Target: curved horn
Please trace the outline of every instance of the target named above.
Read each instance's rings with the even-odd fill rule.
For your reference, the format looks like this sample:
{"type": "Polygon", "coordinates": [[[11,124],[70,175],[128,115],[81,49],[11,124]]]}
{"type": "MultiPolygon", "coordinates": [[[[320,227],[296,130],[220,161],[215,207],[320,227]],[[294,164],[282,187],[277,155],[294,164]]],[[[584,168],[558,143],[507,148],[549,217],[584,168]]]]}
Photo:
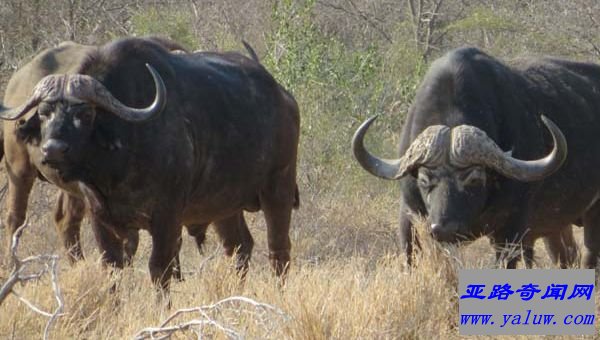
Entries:
{"type": "Polygon", "coordinates": [[[161,77],[153,67],[148,64],[145,64],[153,78],[156,90],[156,94],[153,102],[149,107],[139,109],[130,107],[123,104],[118,100],[97,80],[87,75],[75,74],[77,75],[49,75],[40,80],[33,90],[33,94],[25,103],[18,107],[14,108],[6,108],[0,105],[0,119],[9,120],[16,120],[25,114],[43,100],[57,99],[62,96],[74,99],[88,101],[93,103],[115,114],[125,120],[135,122],[145,121],[153,118],[162,112],[166,104],[166,89],[161,77]]]}
{"type": "Polygon", "coordinates": [[[10,108],[0,105],[0,119],[5,120],[14,120],[18,119],[24,115],[46,98],[56,98],[62,90],[66,75],[50,75],[43,78],[37,83],[32,92],[32,95],[28,98],[26,102],[19,106],[14,108],[10,108]]]}
{"type": "Polygon", "coordinates": [[[164,83],[157,71],[147,63],[146,65],[152,76],[156,90],[154,101],[147,108],[134,108],[124,105],[118,100],[98,81],[90,77],[85,81],[92,82],[90,90],[94,89],[91,93],[85,90],[88,84],[80,84],[76,81],[69,82],[67,93],[76,98],[88,100],[113,113],[123,119],[128,121],[137,122],[145,121],[154,118],[163,111],[166,104],[167,95],[164,83]]]}
{"type": "Polygon", "coordinates": [[[30,110],[38,104],[39,104],[40,100],[34,100],[31,97],[27,102],[18,107],[14,108],[7,108],[0,104],[0,119],[5,120],[14,120],[18,119],[24,115],[30,110]]]}
{"type": "Polygon", "coordinates": [[[480,164],[491,168],[503,175],[521,181],[526,182],[540,180],[550,175],[559,169],[564,162],[567,156],[567,144],[564,136],[558,127],[548,118],[542,115],[541,119],[550,132],[552,136],[554,146],[552,151],[546,156],[540,159],[527,161],[514,158],[502,151],[494,141],[483,131],[475,127],[463,125],[453,129],[452,134],[451,161],[458,166],[467,166],[473,164],[480,164]]]}
{"type": "Polygon", "coordinates": [[[40,102],[32,104],[30,100],[24,104],[15,108],[10,108],[0,105],[0,119],[5,120],[14,120],[18,119],[24,115],[32,108],[40,102]]]}
{"type": "Polygon", "coordinates": [[[419,134],[411,144],[403,156],[399,159],[381,159],[374,156],[367,151],[364,147],[363,139],[366,132],[369,127],[378,116],[374,116],[365,121],[357,130],[352,141],[353,152],[355,157],[364,169],[376,176],[387,179],[399,179],[406,175],[415,168],[422,165],[431,165],[442,161],[445,153],[448,147],[450,130],[448,127],[441,125],[430,126],[419,134]]]}
{"type": "Polygon", "coordinates": [[[378,117],[378,114],[368,119],[359,126],[354,135],[352,141],[352,148],[354,156],[359,163],[365,170],[374,175],[386,179],[396,179],[396,175],[400,168],[401,159],[397,159],[391,160],[378,158],[369,153],[364,146],[364,137],[369,127],[378,117]]]}

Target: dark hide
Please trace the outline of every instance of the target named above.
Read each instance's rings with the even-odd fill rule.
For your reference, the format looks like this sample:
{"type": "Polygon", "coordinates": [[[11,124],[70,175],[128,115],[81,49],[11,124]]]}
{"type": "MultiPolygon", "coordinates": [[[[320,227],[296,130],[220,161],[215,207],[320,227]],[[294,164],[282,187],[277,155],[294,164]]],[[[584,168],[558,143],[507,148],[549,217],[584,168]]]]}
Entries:
{"type": "Polygon", "coordinates": [[[260,64],[237,53],[217,53],[173,54],[151,40],[131,38],[110,43],[87,55],[77,68],[75,73],[88,75],[101,82],[114,97],[129,107],[145,107],[153,100],[156,89],[145,65],[147,63],[157,70],[167,89],[167,106],[157,118],[139,123],[127,121],[99,107],[77,106],[66,98],[47,109],[41,124],[41,145],[61,145],[60,151],[54,153],[49,167],[42,164],[45,159],[39,152],[32,157],[34,163],[49,180],[86,201],[92,214],[92,224],[106,262],[118,267],[123,265],[122,242],[129,228],[141,228],[150,231],[153,244],[150,265],[151,278],[166,290],[174,268],[173,263],[179,250],[182,225],[204,226],[216,220],[217,230],[228,230],[222,234],[238,236],[233,240],[225,240],[226,253],[231,253],[237,247],[240,267],[246,267],[252,244],[241,210],[263,209],[267,223],[269,254],[275,272],[279,275],[285,274],[290,258],[290,242],[288,234],[292,207],[297,205],[296,162],[299,127],[298,107],[292,96],[280,86],[260,64]]]}
{"type": "MultiPolygon", "coordinates": [[[[5,122],[5,131],[16,137],[4,142],[14,157],[6,157],[10,176],[7,225],[18,226],[24,220],[27,198],[37,169],[49,180],[63,189],[55,217],[64,237],[78,237],[81,204],[69,200],[85,200],[91,211],[94,231],[107,263],[121,268],[124,261],[123,246],[134,251],[137,246],[137,233],[131,235],[130,230],[142,228],[151,232],[154,244],[150,264],[152,280],[167,289],[172,270],[178,276],[178,267],[174,262],[181,243],[181,225],[185,224],[200,246],[209,223],[213,222],[229,256],[237,249],[238,269],[246,269],[253,243],[241,210],[263,210],[267,219],[270,258],[277,274],[282,275],[288,267],[290,244],[288,234],[291,208],[299,205],[298,193],[295,181],[295,168],[299,126],[298,109],[293,97],[276,83],[260,64],[236,53],[219,54],[211,53],[173,55],[151,39],[124,39],[98,49],[91,47],[79,57],[69,56],[66,63],[57,62],[56,49],[44,52],[36,59],[53,60],[51,69],[33,61],[15,76],[12,88],[20,91],[7,92],[6,106],[14,107],[24,102],[38,80],[49,73],[77,73],[90,75],[102,82],[117,99],[132,107],[144,106],[155,91],[144,64],[149,63],[157,69],[168,89],[167,107],[157,119],[142,123],[127,122],[106,111],[88,106],[83,113],[90,123],[88,135],[83,139],[75,121],[81,115],[67,99],[52,105],[36,132],[36,111],[27,117],[20,131],[13,122],[5,122]],[[45,163],[39,145],[45,145],[50,138],[69,141],[60,163],[45,163]],[[32,71],[44,70],[24,87],[21,74],[31,75],[32,71]]],[[[80,257],[81,251],[72,251],[72,257],[80,257]]],[[[80,244],[77,238],[70,244],[80,244]]]]}
{"type": "MultiPolygon", "coordinates": [[[[0,131],[0,161],[3,157],[5,148],[7,152],[7,161],[9,174],[14,174],[9,196],[7,200],[8,206],[6,219],[9,235],[21,224],[25,214],[26,204],[30,189],[33,182],[32,177],[47,181],[31,162],[30,158],[37,155],[41,134],[39,115],[35,109],[16,122],[5,122],[3,127],[0,131]]],[[[16,106],[24,102],[31,93],[34,86],[46,75],[64,73],[73,74],[97,47],[82,45],[71,42],[63,42],[57,46],[43,51],[22,67],[11,77],[7,86],[4,101],[6,105],[16,106]]],[[[79,230],[85,207],[78,195],[69,194],[65,191],[59,194],[54,216],[57,230],[69,255],[70,261],[75,261],[83,257],[79,237],[79,230]]],[[[101,147],[110,150],[115,149],[114,138],[110,132],[100,129],[96,132],[95,137],[101,147]]],[[[184,47],[172,41],[158,37],[145,37],[144,39],[157,43],[169,50],[186,51],[184,47]]],[[[137,231],[133,230],[129,232],[131,240],[126,248],[127,258],[132,257],[137,247],[137,231]]],[[[52,170],[43,165],[39,165],[48,172],[52,170]]]]}
{"type": "MultiPolygon", "coordinates": [[[[502,176],[489,169],[460,169],[445,163],[429,169],[421,168],[401,179],[400,232],[410,260],[412,249],[412,215],[422,215],[427,217],[433,228],[441,231],[442,240],[452,241],[471,240],[487,234],[497,247],[499,258],[503,249],[510,243],[522,244],[527,267],[532,265],[534,240],[544,236],[551,256],[565,267],[575,262],[576,250],[572,235],[571,224],[582,221],[585,229],[586,267],[594,267],[600,248],[600,206],[597,202],[600,192],[600,144],[597,140],[600,129],[600,67],[594,64],[580,63],[548,58],[521,60],[509,66],[475,48],[460,48],[449,53],[433,63],[418,91],[402,131],[400,149],[401,156],[421,132],[431,125],[445,125],[452,128],[463,124],[475,126],[487,133],[503,151],[511,151],[514,158],[525,160],[538,159],[548,154],[553,144],[547,129],[543,125],[540,118],[541,113],[555,122],[565,136],[568,146],[567,159],[559,170],[541,181],[521,182],[502,176]]],[[[509,269],[516,265],[517,255],[507,258],[509,269]]]]}

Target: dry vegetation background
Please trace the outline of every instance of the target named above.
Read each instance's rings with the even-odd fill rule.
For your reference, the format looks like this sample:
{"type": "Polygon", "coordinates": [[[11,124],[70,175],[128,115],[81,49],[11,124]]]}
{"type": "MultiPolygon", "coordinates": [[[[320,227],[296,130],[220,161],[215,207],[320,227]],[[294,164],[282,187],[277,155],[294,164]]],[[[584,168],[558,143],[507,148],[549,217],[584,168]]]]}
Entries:
{"type": "MultiPolygon", "coordinates": [[[[600,3],[595,0],[520,1],[496,0],[307,0],[139,1],[123,0],[1,0],[0,5],[0,91],[12,73],[38,51],[67,39],[88,44],[101,44],[121,36],[157,34],[170,37],[192,49],[215,50],[241,49],[241,38],[250,42],[273,75],[294,93],[301,107],[302,127],[298,181],[301,193],[302,208],[294,213],[291,232],[293,259],[290,276],[284,288],[279,288],[268,266],[264,224],[261,214],[246,214],[256,245],[246,284],[240,285],[229,259],[223,257],[215,234],[210,233],[203,255],[198,253],[190,239],[185,236],[181,257],[186,281],[172,284],[172,310],[167,310],[156,303],[147,268],[150,241],[145,233],[133,266],[113,275],[102,269],[89,225],[85,222],[82,231],[87,259],[72,267],[66,260],[53,227],[51,212],[55,199],[55,188],[38,182],[30,199],[29,228],[24,232],[18,256],[59,253],[59,283],[65,302],[64,311],[48,333],[51,339],[83,338],[90,339],[131,338],[144,327],[157,326],[172,312],[181,308],[208,306],[231,296],[241,296],[275,307],[275,311],[241,301],[227,302],[204,311],[215,323],[193,328],[208,338],[228,338],[225,327],[244,337],[261,339],[458,338],[457,268],[493,267],[494,255],[485,239],[460,249],[441,250],[427,241],[413,271],[406,268],[396,240],[397,185],[368,176],[352,159],[349,144],[354,129],[366,117],[376,113],[387,113],[371,132],[367,142],[379,155],[395,155],[398,133],[417,86],[429,63],[449,49],[464,45],[476,45],[503,59],[526,55],[550,55],[597,62],[600,57],[600,3]],[[116,283],[116,294],[109,290],[116,283]]],[[[34,312],[12,294],[0,308],[0,339],[41,338],[48,318],[34,312]]],[[[57,308],[49,278],[14,288],[17,293],[48,312],[57,308]]],[[[538,267],[551,267],[544,249],[538,244],[538,267]]],[[[182,323],[201,314],[179,316],[171,324],[182,323]]],[[[194,337],[192,330],[175,333],[177,338],[194,337]]],[[[6,279],[10,268],[0,265],[0,279],[6,279]]]]}

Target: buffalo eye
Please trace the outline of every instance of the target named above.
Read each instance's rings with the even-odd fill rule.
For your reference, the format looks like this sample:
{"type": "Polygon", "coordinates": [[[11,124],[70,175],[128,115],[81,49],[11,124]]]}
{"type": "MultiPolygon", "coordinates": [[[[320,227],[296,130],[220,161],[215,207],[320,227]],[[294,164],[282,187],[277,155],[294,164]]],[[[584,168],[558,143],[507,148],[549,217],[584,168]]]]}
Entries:
{"type": "Polygon", "coordinates": [[[435,179],[432,173],[428,170],[424,168],[419,170],[417,180],[418,186],[427,191],[431,190],[435,184],[435,179]]]}
{"type": "Polygon", "coordinates": [[[91,124],[94,117],[94,113],[92,109],[89,105],[83,104],[73,104],[69,109],[73,116],[73,123],[76,128],[80,128],[82,124],[87,125],[91,124]]]}
{"type": "Polygon", "coordinates": [[[54,104],[52,104],[47,102],[43,102],[38,105],[37,112],[41,119],[44,119],[48,118],[53,111],[54,109],[54,104]]]}
{"type": "Polygon", "coordinates": [[[466,186],[485,185],[486,177],[485,169],[478,166],[474,166],[463,171],[459,174],[459,178],[462,183],[466,186]]]}

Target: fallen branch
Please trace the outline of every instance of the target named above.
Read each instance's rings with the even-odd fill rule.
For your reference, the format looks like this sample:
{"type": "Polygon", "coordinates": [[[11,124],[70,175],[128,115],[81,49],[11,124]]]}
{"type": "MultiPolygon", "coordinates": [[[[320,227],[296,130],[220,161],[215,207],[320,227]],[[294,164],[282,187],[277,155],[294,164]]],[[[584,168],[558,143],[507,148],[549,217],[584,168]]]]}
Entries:
{"type": "Polygon", "coordinates": [[[22,233],[27,226],[27,221],[12,234],[10,254],[13,268],[6,282],[0,288],[0,306],[11,293],[15,296],[28,307],[35,312],[49,318],[44,331],[44,335],[43,339],[48,339],[49,332],[51,327],[57,318],[62,315],[64,304],[60,288],[58,284],[58,255],[40,255],[28,257],[22,260],[17,257],[17,250],[22,233]],[[38,280],[43,276],[49,273],[50,274],[55,298],[57,302],[57,307],[53,313],[46,312],[37,307],[12,289],[18,283],[23,283],[38,280]],[[43,268],[32,274],[26,274],[25,270],[27,266],[34,263],[43,265],[43,268]]]}
{"type": "Polygon", "coordinates": [[[149,327],[141,330],[133,337],[137,340],[152,339],[163,339],[168,338],[178,331],[182,331],[191,330],[201,334],[206,326],[210,327],[222,333],[230,339],[241,339],[245,338],[242,334],[229,325],[217,322],[214,318],[208,315],[216,312],[231,311],[239,314],[246,313],[258,318],[263,327],[268,332],[273,331],[267,327],[266,321],[273,321],[273,318],[265,319],[270,315],[285,321],[291,319],[288,315],[276,307],[266,304],[257,302],[249,298],[238,296],[234,296],[219,301],[213,304],[199,307],[180,309],[171,314],[159,327],[149,327]],[[179,316],[194,313],[199,314],[200,318],[173,325],[168,324],[179,316]],[[254,311],[249,311],[242,305],[248,305],[254,309],[254,311]],[[228,305],[233,305],[232,308],[224,308],[228,305]]]}

